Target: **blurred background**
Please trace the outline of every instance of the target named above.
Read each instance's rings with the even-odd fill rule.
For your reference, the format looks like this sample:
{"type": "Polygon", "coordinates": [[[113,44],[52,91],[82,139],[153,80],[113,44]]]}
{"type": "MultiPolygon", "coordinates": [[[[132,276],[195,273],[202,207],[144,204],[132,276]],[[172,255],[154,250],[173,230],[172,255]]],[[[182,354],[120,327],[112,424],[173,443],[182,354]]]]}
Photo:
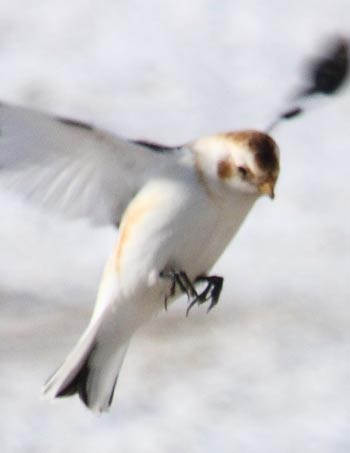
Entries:
{"type": "MultiPolygon", "coordinates": [[[[128,352],[110,413],[97,417],[88,412],[76,397],[51,403],[40,399],[40,386],[56,368],[79,337],[90,316],[102,267],[117,236],[112,228],[93,229],[86,221],[69,222],[44,214],[11,195],[0,192],[1,211],[0,232],[0,404],[3,415],[0,426],[1,452],[121,452],[125,453],[234,452],[247,453],[350,452],[350,284],[349,144],[350,86],[337,96],[300,119],[281,125],[273,134],[281,149],[282,169],[275,201],[260,199],[244,226],[214,270],[226,278],[222,302],[208,315],[197,307],[185,318],[186,300],[180,300],[136,335],[128,352]]],[[[159,0],[113,0],[64,2],[52,0],[0,0],[0,99],[95,123],[126,137],[149,139],[175,145],[205,134],[244,128],[265,128],[286,104],[288,97],[302,80],[303,60],[313,55],[336,33],[350,34],[350,4],[348,0],[261,1],[159,0]]]]}

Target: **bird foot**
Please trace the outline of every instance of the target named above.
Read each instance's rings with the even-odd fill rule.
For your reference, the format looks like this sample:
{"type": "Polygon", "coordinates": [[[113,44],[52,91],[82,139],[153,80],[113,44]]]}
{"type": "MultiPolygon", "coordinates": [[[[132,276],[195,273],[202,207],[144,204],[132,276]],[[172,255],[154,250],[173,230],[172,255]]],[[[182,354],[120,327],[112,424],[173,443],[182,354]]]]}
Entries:
{"type": "Polygon", "coordinates": [[[167,270],[160,273],[161,278],[169,279],[171,281],[171,285],[169,293],[165,296],[164,301],[165,308],[167,311],[167,303],[168,299],[174,296],[176,291],[177,286],[180,288],[181,292],[187,295],[189,302],[192,298],[196,298],[198,295],[191,281],[187,275],[184,271],[175,270],[167,270]]]}
{"type": "Polygon", "coordinates": [[[191,302],[186,311],[186,316],[188,316],[190,309],[196,304],[200,305],[208,301],[210,301],[207,311],[208,312],[218,303],[223,286],[224,278],[217,276],[206,276],[202,275],[195,278],[195,283],[206,282],[207,284],[203,291],[196,296],[191,302]]]}
{"type": "Polygon", "coordinates": [[[209,276],[201,275],[197,277],[193,284],[184,271],[176,270],[167,270],[160,273],[160,277],[168,279],[171,281],[171,285],[169,293],[165,296],[164,301],[165,308],[167,311],[167,305],[168,299],[174,296],[178,286],[182,293],[186,294],[190,303],[186,311],[186,316],[188,316],[190,310],[195,304],[200,305],[210,300],[210,303],[207,312],[209,312],[218,302],[222,290],[224,278],[217,276],[209,276]],[[203,282],[208,283],[202,292],[198,293],[194,285],[203,282]]]}

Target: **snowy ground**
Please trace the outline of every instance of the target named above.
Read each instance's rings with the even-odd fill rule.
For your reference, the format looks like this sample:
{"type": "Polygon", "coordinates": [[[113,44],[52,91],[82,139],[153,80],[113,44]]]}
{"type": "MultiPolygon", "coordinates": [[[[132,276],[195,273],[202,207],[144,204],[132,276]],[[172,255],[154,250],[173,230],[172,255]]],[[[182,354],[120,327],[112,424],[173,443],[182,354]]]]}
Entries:
{"type": "MultiPolygon", "coordinates": [[[[215,269],[227,278],[223,300],[210,317],[198,309],[185,319],[185,301],[180,301],[139,333],[132,343],[117,389],[117,400],[108,415],[94,417],[75,398],[51,404],[40,400],[40,386],[76,341],[89,317],[101,269],[115,236],[113,229],[94,230],[83,222],[65,223],[39,213],[9,195],[1,194],[0,255],[0,360],[0,404],[3,415],[0,426],[1,452],[36,452],[200,453],[219,451],[225,453],[348,453],[350,449],[350,289],[349,140],[350,88],[336,99],[300,120],[281,126],[274,135],[282,150],[282,173],[274,203],[261,199],[239,235],[215,269]]],[[[92,121],[126,136],[178,143],[206,133],[249,127],[265,127],[284,104],[285,98],[300,79],[300,62],[332,33],[350,31],[350,4],[348,0],[261,1],[157,0],[119,0],[59,2],[54,0],[0,1],[0,99],[92,121]]]]}

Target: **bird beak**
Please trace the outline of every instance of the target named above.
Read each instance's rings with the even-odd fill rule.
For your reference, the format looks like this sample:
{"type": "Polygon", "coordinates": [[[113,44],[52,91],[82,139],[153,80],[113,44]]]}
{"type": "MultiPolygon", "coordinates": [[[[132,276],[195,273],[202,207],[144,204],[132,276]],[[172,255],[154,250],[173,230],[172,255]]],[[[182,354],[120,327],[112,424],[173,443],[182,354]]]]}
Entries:
{"type": "Polygon", "coordinates": [[[271,199],[274,199],[275,194],[274,193],[274,185],[275,185],[274,181],[266,181],[258,185],[259,192],[264,195],[268,195],[271,199]]]}

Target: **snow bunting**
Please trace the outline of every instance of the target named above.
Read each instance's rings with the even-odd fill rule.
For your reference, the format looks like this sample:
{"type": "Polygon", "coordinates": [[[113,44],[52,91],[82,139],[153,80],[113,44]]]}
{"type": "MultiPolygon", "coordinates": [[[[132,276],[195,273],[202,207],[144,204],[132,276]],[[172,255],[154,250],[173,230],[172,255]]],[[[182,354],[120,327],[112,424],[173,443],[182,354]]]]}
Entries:
{"type": "MultiPolygon", "coordinates": [[[[224,133],[198,139],[183,146],[172,148],[142,141],[125,140],[102,130],[75,121],[53,117],[21,108],[0,104],[0,180],[5,186],[50,209],[54,209],[72,217],[87,217],[97,224],[114,224],[118,229],[117,241],[106,266],[98,291],[96,304],[89,324],[78,343],[61,366],[44,386],[44,394],[50,397],[60,397],[78,394],[87,407],[98,412],[107,410],[111,404],[120,369],[130,340],[135,331],[151,317],[182,294],[187,294],[190,302],[187,311],[195,304],[209,303],[209,310],[218,302],[224,278],[207,274],[236,233],[255,202],[263,194],[272,198],[279,173],[279,152],[275,141],[266,133],[253,130],[224,133]]],[[[330,57],[313,68],[312,86],[302,97],[319,92],[330,94],[338,89],[348,72],[348,47],[341,42],[330,57]],[[346,64],[333,65],[341,58],[346,64]]],[[[272,125],[300,114],[304,110],[297,106],[281,114],[272,125]]]]}
{"type": "MultiPolygon", "coordinates": [[[[235,234],[260,194],[266,194],[272,197],[279,170],[278,150],[274,141],[267,135],[254,131],[246,131],[203,138],[185,146],[165,151],[154,164],[152,151],[149,163],[145,162],[142,187],[130,201],[121,219],[118,240],[107,264],[99,289],[96,306],[90,323],[84,334],[63,365],[45,385],[44,393],[53,397],[69,395],[77,392],[88,407],[97,411],[105,411],[111,403],[120,368],[129,342],[136,329],[184,291],[191,299],[190,306],[210,300],[209,309],[218,301],[223,281],[221,277],[206,275],[235,234]],[[201,293],[197,293],[196,282],[206,282],[206,287],[201,293]]],[[[141,152],[147,150],[147,144],[133,146],[141,152]]]]}
{"type": "Polygon", "coordinates": [[[97,411],[104,411],[109,407],[121,365],[129,342],[136,329],[182,293],[188,294],[191,304],[209,302],[209,309],[218,302],[223,281],[221,277],[207,275],[239,228],[248,213],[260,195],[265,194],[273,198],[279,171],[279,155],[277,145],[269,135],[252,130],[219,134],[199,139],[181,147],[169,148],[145,142],[124,140],[101,130],[74,121],[51,117],[26,109],[0,104],[1,146],[0,160],[2,184],[51,209],[59,210],[73,217],[88,217],[97,224],[115,224],[119,230],[116,245],[105,268],[98,292],[96,305],[89,325],[77,345],[62,366],[45,385],[44,393],[52,398],[77,393],[88,407],[97,411]],[[198,292],[198,283],[202,283],[203,290],[198,292]]]}

